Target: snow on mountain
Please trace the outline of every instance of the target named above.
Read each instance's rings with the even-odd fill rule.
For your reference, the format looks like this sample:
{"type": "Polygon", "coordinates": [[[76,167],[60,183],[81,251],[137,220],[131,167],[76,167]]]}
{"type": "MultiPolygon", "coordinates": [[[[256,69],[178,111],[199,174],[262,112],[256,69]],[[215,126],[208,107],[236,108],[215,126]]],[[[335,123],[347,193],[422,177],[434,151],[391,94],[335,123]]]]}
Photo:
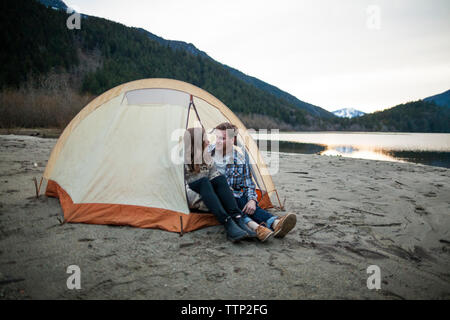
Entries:
{"type": "Polygon", "coordinates": [[[346,118],[352,118],[361,116],[365,114],[364,112],[357,110],[353,108],[344,108],[331,112],[334,114],[339,117],[346,118]]]}

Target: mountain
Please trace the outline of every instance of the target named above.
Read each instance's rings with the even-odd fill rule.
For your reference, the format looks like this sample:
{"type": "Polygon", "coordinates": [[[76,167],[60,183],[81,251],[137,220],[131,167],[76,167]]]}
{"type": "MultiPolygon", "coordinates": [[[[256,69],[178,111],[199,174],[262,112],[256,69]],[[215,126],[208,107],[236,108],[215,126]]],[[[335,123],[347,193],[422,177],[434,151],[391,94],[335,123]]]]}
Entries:
{"type": "Polygon", "coordinates": [[[322,108],[300,100],[294,96],[276,87],[258,79],[254,77],[249,76],[237,70],[226,65],[222,65],[230,71],[230,73],[250,84],[254,85],[254,86],[272,94],[277,97],[284,99],[289,102],[298,107],[307,111],[311,114],[318,117],[323,118],[335,118],[334,114],[322,108]]]}
{"type": "MultiPolygon", "coordinates": [[[[304,110],[317,117],[324,118],[334,118],[335,115],[322,108],[300,100],[294,96],[276,87],[254,77],[247,75],[240,71],[224,64],[220,64],[234,76],[241,80],[275,96],[275,97],[284,99],[285,100],[299,108],[304,110]]],[[[163,45],[171,48],[175,50],[183,50],[191,54],[200,56],[216,63],[220,63],[211,58],[209,55],[195,47],[192,43],[188,43],[181,41],[167,40],[141,28],[137,29],[145,34],[149,37],[149,38],[158,42],[163,45]]]]}
{"type": "Polygon", "coordinates": [[[213,60],[213,59],[204,52],[198,49],[191,43],[187,43],[182,41],[168,40],[167,40],[152,33],[142,28],[138,28],[136,29],[143,33],[151,39],[163,45],[171,48],[175,50],[183,50],[189,53],[190,54],[213,60]]]}
{"type": "Polygon", "coordinates": [[[353,118],[361,116],[365,114],[364,112],[357,110],[353,108],[344,108],[331,112],[335,115],[342,118],[353,118]]]}
{"type": "Polygon", "coordinates": [[[361,130],[370,131],[414,132],[450,132],[450,108],[444,108],[438,105],[433,101],[420,100],[398,105],[382,111],[378,111],[373,113],[350,119],[342,119],[350,121],[347,124],[352,130],[357,131],[361,130]]]}
{"type": "MultiPolygon", "coordinates": [[[[141,78],[171,78],[191,83],[211,93],[230,107],[247,127],[257,129],[262,128],[295,131],[390,131],[421,132],[450,132],[450,108],[443,108],[434,101],[419,100],[378,112],[352,118],[340,118],[322,109],[304,102],[273,86],[214,60],[191,44],[180,41],[166,40],[142,29],[135,28],[101,18],[85,15],[80,29],[69,30],[66,26],[67,14],[61,1],[46,1],[47,7],[35,0],[0,1],[0,42],[3,46],[0,52],[0,128],[57,126],[63,128],[90,99],[120,84],[141,78]],[[55,6],[59,6],[62,10],[54,10],[55,6]]],[[[440,102],[445,94],[435,99],[440,102]]]]}
{"type": "Polygon", "coordinates": [[[445,91],[445,92],[428,97],[422,100],[427,101],[434,101],[436,104],[437,105],[441,106],[450,107],[450,90],[445,91]]]}
{"type": "MultiPolygon", "coordinates": [[[[45,77],[53,73],[66,74],[68,78],[73,79],[71,88],[82,94],[97,95],[122,83],[144,78],[171,78],[191,83],[209,92],[225,103],[251,128],[277,128],[288,130],[316,129],[325,126],[317,115],[312,114],[286,100],[254,86],[234,76],[221,64],[204,55],[193,54],[187,50],[175,50],[151,38],[141,30],[105,19],[92,16],[85,16],[79,29],[69,29],[65,26],[68,15],[64,10],[54,10],[50,5],[58,5],[52,2],[47,8],[38,1],[16,0],[11,2],[0,2],[0,41],[3,45],[0,57],[0,89],[9,90],[22,88],[31,78],[36,80],[33,86],[37,86],[47,82],[45,77]]],[[[178,42],[179,47],[185,47],[184,42],[178,42]]],[[[13,122],[4,120],[10,127],[13,122]]],[[[191,44],[191,50],[197,49],[191,44]]],[[[178,43],[171,42],[172,46],[178,43]]]]}
{"type": "Polygon", "coordinates": [[[39,0],[39,2],[40,2],[47,7],[53,8],[54,9],[67,10],[68,6],[62,1],[58,0],[39,0]]]}

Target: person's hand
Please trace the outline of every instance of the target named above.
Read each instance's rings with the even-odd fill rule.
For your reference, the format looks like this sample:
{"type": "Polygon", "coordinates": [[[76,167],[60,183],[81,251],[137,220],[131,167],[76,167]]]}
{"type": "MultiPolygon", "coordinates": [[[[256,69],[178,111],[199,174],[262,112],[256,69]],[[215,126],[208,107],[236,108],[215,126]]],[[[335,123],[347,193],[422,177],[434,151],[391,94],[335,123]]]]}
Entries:
{"type": "Polygon", "coordinates": [[[242,211],[247,214],[250,215],[251,215],[255,212],[256,208],[256,201],[252,199],[251,201],[250,199],[244,207],[242,211]]]}

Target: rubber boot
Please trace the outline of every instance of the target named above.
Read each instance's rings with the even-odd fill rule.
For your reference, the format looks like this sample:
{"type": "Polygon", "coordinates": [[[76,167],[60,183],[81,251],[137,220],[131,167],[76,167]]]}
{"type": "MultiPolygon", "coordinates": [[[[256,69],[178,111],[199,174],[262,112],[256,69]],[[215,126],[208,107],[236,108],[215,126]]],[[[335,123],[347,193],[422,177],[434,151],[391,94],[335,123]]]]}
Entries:
{"type": "Polygon", "coordinates": [[[228,240],[232,241],[233,242],[237,242],[247,237],[249,235],[244,230],[239,227],[231,217],[230,217],[225,221],[224,225],[227,235],[228,240]]]}

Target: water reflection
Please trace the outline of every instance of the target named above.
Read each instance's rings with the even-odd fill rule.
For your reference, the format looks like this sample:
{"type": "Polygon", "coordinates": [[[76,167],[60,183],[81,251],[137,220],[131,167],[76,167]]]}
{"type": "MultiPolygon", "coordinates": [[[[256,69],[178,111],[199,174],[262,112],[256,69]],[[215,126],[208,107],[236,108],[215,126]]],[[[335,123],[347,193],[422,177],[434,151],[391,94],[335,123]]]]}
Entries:
{"type": "MultiPolygon", "coordinates": [[[[278,140],[283,141],[310,143],[328,146],[353,146],[362,149],[367,149],[371,150],[377,148],[385,150],[431,151],[443,151],[450,152],[450,134],[446,133],[396,133],[374,132],[318,132],[310,133],[302,132],[300,133],[278,133],[278,140]]],[[[258,137],[264,139],[263,135],[259,134],[258,137]]]]}
{"type": "MultiPolygon", "coordinates": [[[[375,160],[418,163],[435,166],[450,168],[450,134],[422,134],[418,133],[404,134],[383,134],[365,133],[343,134],[322,133],[307,134],[301,133],[296,139],[304,138],[304,142],[296,142],[292,134],[288,134],[291,141],[282,141],[287,138],[285,134],[280,134],[279,139],[278,151],[290,153],[314,154],[375,160]],[[339,137],[345,137],[341,143],[337,142],[339,137]],[[352,143],[348,143],[350,139],[352,143]]],[[[259,139],[258,145],[268,147],[264,149],[271,152],[273,147],[272,142],[264,139],[259,139]]]]}
{"type": "MultiPolygon", "coordinates": [[[[279,141],[278,148],[280,153],[281,152],[291,153],[314,154],[318,154],[326,149],[326,147],[322,145],[318,144],[308,143],[299,143],[283,141],[279,141]]],[[[272,151],[271,148],[273,147],[272,143],[268,142],[266,142],[267,147],[268,151],[272,151]]]]}
{"type": "Polygon", "coordinates": [[[450,168],[450,152],[428,151],[421,152],[415,151],[402,151],[388,150],[387,153],[392,156],[398,161],[404,161],[418,163],[435,166],[441,167],[450,168]]]}
{"type": "Polygon", "coordinates": [[[353,146],[328,146],[325,150],[319,153],[320,155],[335,156],[341,156],[353,158],[368,159],[373,160],[392,161],[405,162],[404,160],[397,158],[386,151],[381,149],[374,149],[370,150],[368,149],[364,150],[360,150],[353,146]]]}

